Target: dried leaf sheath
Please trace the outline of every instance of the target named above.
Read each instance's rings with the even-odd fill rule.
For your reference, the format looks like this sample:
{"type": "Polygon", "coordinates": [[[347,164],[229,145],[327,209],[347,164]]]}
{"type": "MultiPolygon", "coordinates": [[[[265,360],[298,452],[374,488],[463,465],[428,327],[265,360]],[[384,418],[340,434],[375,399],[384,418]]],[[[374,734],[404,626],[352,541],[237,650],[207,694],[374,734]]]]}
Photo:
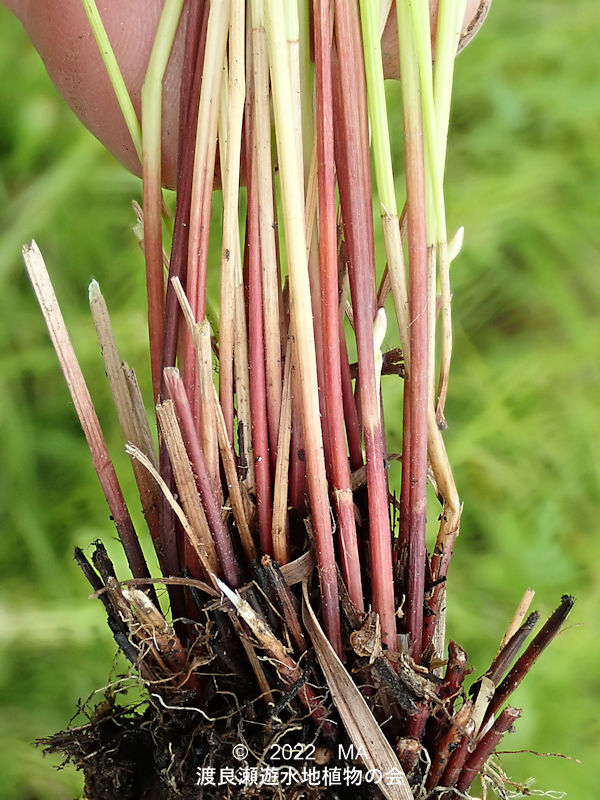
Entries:
{"type": "Polygon", "coordinates": [[[149,571],[136,534],[111,460],[106,445],[94,407],[70,339],[41,253],[36,243],[33,241],[22,249],[27,271],[45,319],[49,332],[91,453],[93,463],[117,529],[133,575],[140,578],[149,577],[149,571]]]}
{"type": "MultiPolygon", "coordinates": [[[[93,280],[89,287],[90,304],[112,393],[124,440],[132,443],[143,451],[146,456],[157,466],[157,460],[144,412],[143,422],[135,411],[133,399],[114,338],[106,304],[97,282],[93,280]]],[[[153,541],[157,547],[160,542],[160,518],[159,514],[160,500],[156,487],[137,463],[133,461],[133,468],[144,513],[153,541]]]]}

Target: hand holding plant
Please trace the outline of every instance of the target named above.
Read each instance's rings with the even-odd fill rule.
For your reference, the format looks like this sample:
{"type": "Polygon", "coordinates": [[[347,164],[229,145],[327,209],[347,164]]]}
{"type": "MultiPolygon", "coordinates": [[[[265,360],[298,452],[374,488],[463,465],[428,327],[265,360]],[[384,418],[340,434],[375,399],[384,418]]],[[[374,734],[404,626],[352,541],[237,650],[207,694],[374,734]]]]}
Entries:
{"type": "MultiPolygon", "coordinates": [[[[132,172],[141,176],[141,166],[96,43],[81,0],[64,0],[58,5],[55,0],[1,0],[19,18],[43,60],[52,79],[73,110],[90,131],[132,172]]],[[[145,0],[141,2],[123,2],[119,0],[102,0],[97,5],[138,118],[141,118],[141,91],[164,0],[145,0]]],[[[179,33],[174,43],[164,83],[163,104],[163,185],[175,187],[178,140],[179,96],[184,56],[183,35],[179,33]]],[[[382,55],[385,76],[389,78],[399,78],[398,38],[396,17],[392,6],[382,39],[382,55]]],[[[478,27],[483,22],[482,5],[487,9],[490,0],[467,0],[463,27],[464,35],[472,35],[475,21],[478,27]]],[[[430,0],[433,36],[437,15],[437,0],[430,0]]]]}

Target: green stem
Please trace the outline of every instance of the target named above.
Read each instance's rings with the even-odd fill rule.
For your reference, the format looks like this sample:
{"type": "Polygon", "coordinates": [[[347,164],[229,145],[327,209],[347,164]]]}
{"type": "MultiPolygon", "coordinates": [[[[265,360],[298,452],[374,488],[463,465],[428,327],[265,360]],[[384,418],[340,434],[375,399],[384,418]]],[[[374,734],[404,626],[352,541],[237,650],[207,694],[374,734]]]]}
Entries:
{"type": "MultiPolygon", "coordinates": [[[[467,0],[440,0],[438,12],[438,24],[436,38],[436,55],[433,90],[436,119],[437,148],[442,181],[445,161],[455,58],[467,0]]],[[[449,273],[451,258],[448,252],[445,218],[438,220],[439,240],[439,274],[441,294],[441,320],[442,338],[440,368],[437,396],[437,424],[445,428],[444,413],[452,350],[451,296],[449,273]]]]}
{"type": "Polygon", "coordinates": [[[81,0],[113,88],[136,152],[141,162],[142,158],[142,137],[140,125],[124,80],[96,4],[95,0],[81,0]]]}
{"type": "Polygon", "coordinates": [[[369,113],[371,123],[373,155],[377,188],[380,201],[388,268],[405,362],[408,368],[410,356],[408,314],[408,293],[396,199],[385,94],[383,68],[380,38],[380,17],[376,3],[369,0],[360,0],[361,21],[369,113]]]}
{"type": "Polygon", "coordinates": [[[406,392],[403,449],[407,443],[409,459],[403,458],[403,472],[408,468],[409,478],[403,481],[403,505],[407,511],[405,538],[408,545],[407,597],[408,603],[407,621],[412,653],[416,661],[421,659],[426,548],[425,543],[427,463],[428,359],[428,292],[425,181],[419,69],[409,0],[397,0],[401,79],[403,102],[406,170],[409,262],[410,276],[410,371],[406,385],[406,392]]]}

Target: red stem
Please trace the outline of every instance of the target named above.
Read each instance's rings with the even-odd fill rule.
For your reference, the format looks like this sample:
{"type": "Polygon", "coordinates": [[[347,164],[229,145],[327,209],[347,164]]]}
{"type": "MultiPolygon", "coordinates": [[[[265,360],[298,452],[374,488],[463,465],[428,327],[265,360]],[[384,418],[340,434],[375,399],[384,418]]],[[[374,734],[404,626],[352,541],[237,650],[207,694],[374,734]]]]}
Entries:
{"type": "MultiPolygon", "coordinates": [[[[176,211],[165,302],[161,362],[161,379],[165,366],[175,366],[181,311],[170,279],[177,276],[185,287],[188,252],[188,236],[191,200],[191,178],[193,168],[199,96],[206,37],[209,4],[202,0],[190,4],[187,20],[184,62],[180,101],[178,165],[176,211]]],[[[198,575],[197,557],[177,527],[173,511],[163,497],[161,505],[161,547],[164,569],[167,574],[176,576],[180,574],[178,544],[183,547],[183,561],[193,574],[198,575]]],[[[166,448],[161,440],[159,449],[160,455],[160,472],[170,489],[174,490],[174,477],[166,448]]],[[[182,589],[167,588],[174,617],[190,616],[185,613],[185,599],[182,589]]],[[[165,393],[164,383],[161,387],[161,396],[165,393]]]]}
{"type": "Polygon", "coordinates": [[[337,238],[333,122],[333,99],[330,28],[330,0],[314,0],[317,141],[318,161],[319,241],[323,362],[323,387],[326,413],[324,425],[340,534],[340,550],[343,574],[351,601],[360,611],[364,611],[363,592],[347,451],[345,442],[343,397],[341,389],[341,365],[340,361],[337,238]]]}
{"type": "Polygon", "coordinates": [[[407,602],[407,619],[412,656],[419,663],[422,655],[424,590],[426,550],[425,539],[426,512],[428,368],[428,296],[424,161],[420,114],[418,107],[410,109],[405,106],[404,113],[409,270],[410,280],[409,305],[410,331],[410,372],[405,384],[405,415],[403,449],[403,471],[408,465],[409,479],[402,481],[401,508],[406,517],[402,535],[408,538],[407,602]]]}
{"type": "Polygon", "coordinates": [[[336,127],[336,163],[348,257],[350,286],[353,305],[359,369],[360,399],[366,458],[372,575],[373,606],[380,616],[382,639],[391,650],[397,649],[396,623],[388,500],[387,478],[384,464],[385,450],[380,415],[380,404],[375,377],[373,326],[375,314],[375,275],[370,173],[368,169],[369,153],[365,81],[360,26],[356,5],[348,0],[335,0],[336,82],[335,103],[336,127]]]}
{"type": "Polygon", "coordinates": [[[468,661],[468,657],[466,651],[459,645],[451,640],[448,645],[448,661],[443,681],[438,688],[438,694],[441,700],[446,702],[446,710],[452,714],[455,699],[461,689],[465,677],[467,673],[468,661]]]}
{"type": "Polygon", "coordinates": [[[498,686],[486,713],[483,724],[492,717],[519,685],[544,650],[557,635],[571,610],[575,601],[572,596],[564,595],[560,604],[534,638],[503,681],[498,686]]]}
{"type": "Polygon", "coordinates": [[[431,704],[429,700],[424,700],[419,703],[417,710],[414,714],[408,714],[405,721],[404,734],[405,738],[414,739],[420,742],[423,738],[426,725],[431,713],[431,704]]]}
{"type": "Polygon", "coordinates": [[[187,24],[184,62],[181,93],[176,212],[165,303],[162,367],[175,366],[181,312],[171,279],[177,276],[185,288],[186,285],[189,223],[191,203],[191,179],[193,167],[198,111],[198,98],[200,90],[206,40],[209,5],[202,0],[191,3],[187,24]]]}
{"type": "Polygon", "coordinates": [[[250,163],[252,148],[246,147],[248,160],[247,169],[248,181],[247,238],[246,260],[248,271],[248,295],[250,398],[252,421],[252,436],[254,451],[255,490],[260,541],[262,554],[273,555],[272,532],[272,495],[266,396],[266,378],[264,344],[264,331],[262,301],[262,270],[260,258],[258,198],[254,173],[256,168],[255,159],[250,163]]]}
{"type": "Polygon", "coordinates": [[[467,792],[476,777],[482,770],[486,760],[494,751],[503,736],[520,716],[522,711],[508,706],[498,718],[491,729],[478,743],[475,749],[468,759],[462,771],[456,787],[459,792],[467,792]]]}
{"type": "MultiPolygon", "coordinates": [[[[202,161],[199,165],[194,158],[194,175],[192,181],[192,203],[189,226],[186,292],[195,318],[199,322],[205,317],[208,251],[212,200],[215,168],[217,137],[216,130],[207,141],[205,150],[196,154],[202,161]]],[[[200,409],[200,397],[198,381],[198,366],[191,337],[186,331],[184,349],[184,382],[195,422],[198,425],[200,409]]],[[[211,54],[217,59],[225,58],[226,42],[222,41],[223,52],[211,54]]],[[[210,11],[207,25],[210,25],[210,11]]],[[[218,98],[212,98],[215,103],[218,98]]]]}
{"type": "Polygon", "coordinates": [[[143,164],[144,245],[148,311],[148,324],[150,347],[151,366],[154,401],[158,400],[160,388],[160,375],[163,332],[164,288],[162,249],[162,201],[160,171],[157,175],[154,169],[148,169],[148,157],[143,157],[143,164]]]}
{"type": "MultiPolygon", "coordinates": [[[[471,720],[465,726],[465,733],[460,740],[451,757],[440,781],[440,785],[446,787],[454,787],[459,777],[465,763],[470,754],[469,749],[475,730],[475,723],[471,720]]],[[[455,792],[448,792],[439,800],[455,800],[456,796],[455,792]]]]}
{"type": "Polygon", "coordinates": [[[349,452],[350,466],[353,472],[363,466],[362,439],[362,433],[352,386],[352,380],[346,341],[344,333],[343,322],[340,322],[339,333],[342,391],[342,397],[349,452]]]}
{"type": "Polygon", "coordinates": [[[407,386],[407,382],[405,379],[403,393],[403,425],[402,448],[402,463],[400,501],[400,516],[398,537],[394,545],[394,558],[397,578],[399,582],[399,591],[406,595],[407,591],[407,574],[409,543],[410,476],[411,465],[410,452],[410,398],[407,386]]]}
{"type": "Polygon", "coordinates": [[[469,721],[473,704],[471,700],[467,700],[463,705],[449,724],[446,731],[442,734],[436,748],[432,753],[432,764],[426,784],[426,788],[431,791],[438,786],[445,770],[449,764],[452,757],[453,753],[460,744],[465,728],[469,721]]]}
{"type": "Polygon", "coordinates": [[[487,677],[497,686],[507,671],[512,661],[517,655],[523,644],[535,627],[539,619],[539,612],[535,611],[529,615],[524,623],[514,634],[500,651],[496,657],[487,673],[487,677]]]}
{"type": "Polygon", "coordinates": [[[315,347],[320,417],[323,434],[323,447],[328,481],[331,482],[331,445],[327,434],[329,430],[328,413],[328,406],[325,399],[325,393],[328,388],[325,378],[324,351],[324,339],[322,311],[323,301],[321,281],[321,273],[323,266],[320,256],[320,246],[316,246],[318,240],[316,232],[308,248],[308,263],[315,347]]]}

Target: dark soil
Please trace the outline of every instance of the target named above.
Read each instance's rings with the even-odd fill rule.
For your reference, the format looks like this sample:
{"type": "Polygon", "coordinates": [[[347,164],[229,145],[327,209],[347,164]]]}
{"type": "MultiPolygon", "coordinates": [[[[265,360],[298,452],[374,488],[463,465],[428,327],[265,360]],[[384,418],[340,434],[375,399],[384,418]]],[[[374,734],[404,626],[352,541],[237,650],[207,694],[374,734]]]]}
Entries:
{"type": "Polygon", "coordinates": [[[153,702],[137,708],[119,705],[113,696],[98,706],[87,724],[70,728],[38,742],[48,753],[61,753],[85,774],[85,797],[89,800],[209,800],[216,798],[285,798],[289,800],[312,800],[316,798],[364,800],[382,796],[373,785],[342,785],[331,787],[311,783],[325,764],[330,775],[335,769],[360,771],[360,766],[341,762],[334,756],[339,747],[323,737],[315,736],[313,723],[300,719],[265,723],[243,718],[243,711],[210,723],[196,709],[166,710],[153,702]],[[236,747],[245,741],[248,752],[246,757],[236,760],[236,747]],[[283,758],[286,743],[300,758],[283,758]],[[277,769],[280,778],[275,785],[267,785],[272,779],[277,769]]]}

